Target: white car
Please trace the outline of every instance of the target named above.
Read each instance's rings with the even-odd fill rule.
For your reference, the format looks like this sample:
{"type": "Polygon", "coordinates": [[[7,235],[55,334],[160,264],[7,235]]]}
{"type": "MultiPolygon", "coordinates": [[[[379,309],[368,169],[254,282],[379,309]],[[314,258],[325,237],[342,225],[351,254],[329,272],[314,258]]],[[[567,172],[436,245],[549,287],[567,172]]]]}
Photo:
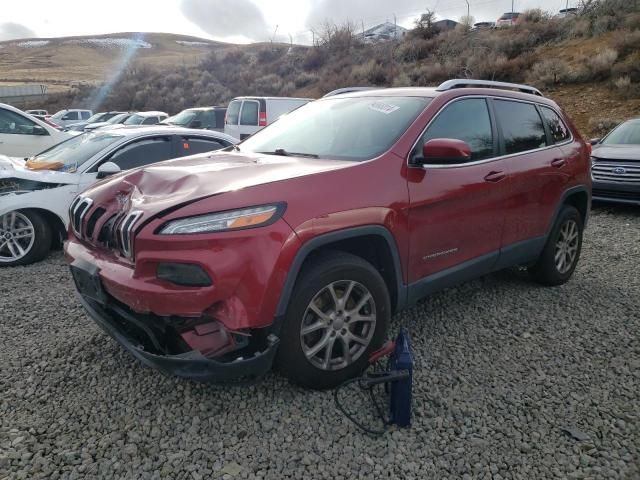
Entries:
{"type": "Polygon", "coordinates": [[[226,113],[224,132],[238,139],[243,140],[259,130],[272,123],[282,116],[313,100],[306,98],[276,97],[237,97],[230,102],[226,113]]]}
{"type": "Polygon", "coordinates": [[[120,171],[143,166],[164,160],[212,151],[233,145],[238,141],[220,132],[163,126],[153,127],[135,127],[101,130],[78,135],[35,156],[27,161],[0,156],[0,267],[29,264],[44,258],[54,244],[60,245],[66,234],[69,221],[68,208],[77,194],[99,179],[120,171]]]}
{"type": "Polygon", "coordinates": [[[69,134],[62,132],[41,120],[25,113],[12,106],[0,103],[0,155],[23,158],[31,156],[63,141],[70,138],[69,134]]]}
{"type": "Polygon", "coordinates": [[[122,125],[155,125],[159,123],[168,118],[168,114],[164,112],[156,111],[149,111],[147,112],[138,112],[132,115],[123,122],[122,125]]]}
{"type": "Polygon", "coordinates": [[[76,109],[66,109],[64,110],[60,110],[50,117],[50,120],[57,125],[61,127],[66,127],[72,124],[88,120],[93,114],[92,110],[76,109]]]}

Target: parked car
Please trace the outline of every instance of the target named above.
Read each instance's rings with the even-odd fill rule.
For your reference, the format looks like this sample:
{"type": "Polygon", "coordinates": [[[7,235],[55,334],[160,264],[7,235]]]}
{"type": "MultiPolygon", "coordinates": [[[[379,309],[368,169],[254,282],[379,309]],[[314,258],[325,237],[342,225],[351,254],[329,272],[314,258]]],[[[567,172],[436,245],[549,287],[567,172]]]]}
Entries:
{"type": "Polygon", "coordinates": [[[509,27],[515,25],[518,21],[520,13],[516,12],[505,12],[495,23],[496,28],[509,27]]]}
{"type": "Polygon", "coordinates": [[[26,110],[25,113],[36,116],[40,116],[45,117],[49,115],[48,111],[46,110],[26,110]]]}
{"type": "Polygon", "coordinates": [[[115,116],[126,112],[112,111],[114,112],[102,112],[94,114],[85,121],[80,122],[67,125],[66,130],[81,132],[84,131],[85,127],[90,124],[101,122],[105,122],[109,120],[115,116]]]}
{"type": "Polygon", "coordinates": [[[161,123],[187,128],[206,129],[224,132],[224,121],[227,108],[215,106],[213,107],[202,107],[185,109],[175,116],[164,119],[161,123]]]}
{"type": "Polygon", "coordinates": [[[278,97],[237,97],[230,102],[226,114],[224,132],[236,138],[242,140],[275,121],[283,115],[313,100],[312,99],[300,98],[278,97]]]}
{"type": "Polygon", "coordinates": [[[72,109],[67,109],[63,110],[60,110],[50,117],[50,120],[60,127],[65,127],[71,124],[86,120],[90,118],[93,114],[92,110],[72,109]]]}
{"type": "Polygon", "coordinates": [[[84,129],[85,132],[103,128],[107,128],[111,126],[116,125],[124,124],[125,121],[135,114],[135,112],[126,112],[118,114],[106,121],[100,122],[90,123],[85,126],[84,129]]]}
{"type": "Polygon", "coordinates": [[[367,366],[369,355],[383,344],[391,315],[429,293],[512,265],[524,265],[544,286],[567,283],[577,264],[590,203],[589,148],[560,107],[529,86],[470,80],[451,80],[434,89],[417,87],[363,91],[331,96],[305,105],[230,149],[173,161],[120,175],[89,188],[72,202],[73,229],[65,248],[84,309],[107,332],[144,363],[181,376],[213,381],[265,374],[274,361],[289,379],[307,387],[328,388],[359,374],[367,366]]]}
{"type": "Polygon", "coordinates": [[[596,138],[591,141],[593,145],[592,162],[593,200],[640,205],[640,117],[621,123],[602,139],[596,138]]]}
{"type": "Polygon", "coordinates": [[[483,22],[478,22],[474,23],[471,29],[473,31],[484,30],[496,28],[496,22],[485,21],[483,22]]]}
{"type": "Polygon", "coordinates": [[[0,103],[0,155],[5,155],[13,157],[28,157],[69,138],[68,134],[62,132],[46,122],[27,114],[12,106],[0,103]]]}
{"type": "MultiPolygon", "coordinates": [[[[78,193],[99,179],[115,173],[172,158],[206,152],[233,145],[237,140],[222,133],[187,129],[160,127],[136,127],[113,130],[101,130],[75,136],[39,154],[25,162],[20,160],[0,157],[0,266],[24,265],[40,260],[47,255],[52,245],[59,244],[65,234],[69,221],[68,212],[69,204],[78,193]]],[[[170,187],[167,194],[170,199],[170,187]]]]}
{"type": "Polygon", "coordinates": [[[574,8],[567,8],[559,10],[558,15],[557,13],[556,17],[561,18],[565,18],[578,15],[579,11],[578,8],[572,7],[574,8]]]}
{"type": "Polygon", "coordinates": [[[149,111],[147,112],[137,112],[126,119],[122,124],[123,126],[130,125],[155,125],[168,118],[168,114],[164,112],[154,111],[149,111]]]}

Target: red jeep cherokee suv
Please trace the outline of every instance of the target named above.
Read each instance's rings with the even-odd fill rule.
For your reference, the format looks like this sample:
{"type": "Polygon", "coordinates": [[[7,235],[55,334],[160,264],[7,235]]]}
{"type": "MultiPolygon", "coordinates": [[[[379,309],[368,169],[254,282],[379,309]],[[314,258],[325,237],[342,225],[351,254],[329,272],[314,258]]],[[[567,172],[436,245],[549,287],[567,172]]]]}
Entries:
{"type": "Polygon", "coordinates": [[[515,264],[528,267],[535,280],[546,285],[560,285],[570,278],[578,261],[591,195],[589,148],[560,108],[534,88],[522,85],[454,79],[435,88],[403,88],[360,91],[327,97],[303,106],[241,143],[224,151],[168,161],[113,176],[81,193],[72,203],[70,236],[65,248],[82,305],[97,323],[142,362],[183,377],[222,381],[265,374],[275,361],[283,373],[294,382],[314,388],[329,388],[364,370],[370,353],[381,346],[392,314],[432,292],[515,264]]]}

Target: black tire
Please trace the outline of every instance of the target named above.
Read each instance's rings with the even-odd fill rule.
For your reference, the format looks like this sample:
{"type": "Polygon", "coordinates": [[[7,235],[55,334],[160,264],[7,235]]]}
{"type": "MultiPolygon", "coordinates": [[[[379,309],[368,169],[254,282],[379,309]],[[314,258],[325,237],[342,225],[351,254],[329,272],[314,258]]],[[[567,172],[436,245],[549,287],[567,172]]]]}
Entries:
{"type": "Polygon", "coordinates": [[[543,285],[550,286],[557,286],[566,283],[571,277],[575,269],[579,259],[581,251],[583,236],[583,225],[582,216],[576,208],[570,205],[564,205],[561,210],[549,236],[546,244],[537,262],[529,270],[534,280],[543,285]],[[569,224],[568,222],[574,222],[577,227],[577,239],[575,256],[571,262],[566,262],[568,266],[567,270],[560,270],[556,262],[556,254],[558,254],[558,249],[557,244],[562,238],[562,229],[569,224]]]}
{"type": "Polygon", "coordinates": [[[41,260],[47,256],[51,248],[52,242],[52,232],[49,225],[42,215],[32,210],[20,210],[19,213],[27,218],[31,223],[33,227],[35,238],[31,247],[24,256],[12,261],[0,261],[0,267],[18,266],[31,264],[41,260]]]}
{"type": "MultiPolygon", "coordinates": [[[[332,252],[320,256],[310,261],[303,269],[298,278],[288,306],[282,330],[276,364],[282,373],[292,382],[301,386],[314,389],[324,389],[336,387],[348,379],[361,374],[368,365],[368,356],[381,346],[385,340],[391,312],[389,292],[381,275],[370,263],[354,255],[342,252],[332,252]],[[320,295],[327,294],[329,285],[333,285],[333,292],[341,294],[340,300],[348,303],[351,308],[336,307],[332,315],[338,315],[338,320],[331,320],[331,326],[302,337],[301,332],[303,325],[308,326],[315,313],[307,310],[313,299],[316,307],[320,295]],[[344,367],[334,366],[335,369],[324,369],[311,362],[320,360],[314,358],[308,359],[303,349],[303,343],[316,334],[321,336],[320,340],[333,336],[332,353],[340,353],[344,367]],[[349,344],[351,329],[370,338],[365,348],[364,343],[353,343],[354,352],[351,364],[347,363],[343,342],[349,344]],[[375,318],[375,328],[366,326],[366,323],[359,323],[348,316],[358,313],[358,317],[375,318]],[[365,292],[370,293],[373,304],[365,303],[356,313],[353,299],[361,295],[357,303],[368,298],[365,292]],[[349,285],[351,294],[345,299],[349,285]],[[344,289],[340,291],[341,285],[345,285],[344,289]]],[[[347,346],[348,356],[352,356],[350,347],[347,346]]],[[[326,354],[328,347],[322,350],[326,354]]],[[[315,320],[323,320],[318,316],[315,320]]]]}

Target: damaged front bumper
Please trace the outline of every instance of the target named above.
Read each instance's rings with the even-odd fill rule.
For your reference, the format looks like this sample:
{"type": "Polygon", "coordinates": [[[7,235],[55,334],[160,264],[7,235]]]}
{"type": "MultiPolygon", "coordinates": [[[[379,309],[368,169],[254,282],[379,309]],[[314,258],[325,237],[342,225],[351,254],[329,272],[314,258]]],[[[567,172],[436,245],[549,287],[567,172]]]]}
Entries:
{"type": "Polygon", "coordinates": [[[173,354],[160,354],[151,352],[134,336],[129,331],[127,323],[134,327],[138,326],[133,314],[129,314],[115,306],[103,305],[95,300],[79,294],[80,300],[86,311],[101,328],[141,362],[146,365],[173,375],[194,380],[208,382],[228,382],[246,379],[253,379],[263,376],[271,369],[278,346],[280,340],[274,335],[268,335],[258,349],[254,349],[253,353],[247,358],[239,356],[225,356],[226,360],[208,358],[196,350],[173,354]]]}

